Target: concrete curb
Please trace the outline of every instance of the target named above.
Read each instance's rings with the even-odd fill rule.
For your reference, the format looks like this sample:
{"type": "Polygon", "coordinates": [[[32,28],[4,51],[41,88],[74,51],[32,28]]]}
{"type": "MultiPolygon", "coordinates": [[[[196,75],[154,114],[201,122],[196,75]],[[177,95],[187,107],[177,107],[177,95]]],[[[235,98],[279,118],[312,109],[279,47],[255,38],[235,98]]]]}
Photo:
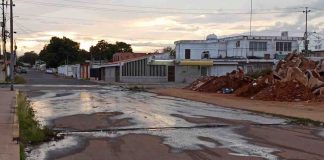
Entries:
{"type": "Polygon", "coordinates": [[[19,91],[16,92],[15,103],[13,105],[14,113],[13,128],[13,141],[14,141],[18,142],[16,143],[19,144],[19,138],[20,140],[19,135],[20,137],[19,132],[19,121],[17,113],[18,103],[17,99],[19,91]]]}

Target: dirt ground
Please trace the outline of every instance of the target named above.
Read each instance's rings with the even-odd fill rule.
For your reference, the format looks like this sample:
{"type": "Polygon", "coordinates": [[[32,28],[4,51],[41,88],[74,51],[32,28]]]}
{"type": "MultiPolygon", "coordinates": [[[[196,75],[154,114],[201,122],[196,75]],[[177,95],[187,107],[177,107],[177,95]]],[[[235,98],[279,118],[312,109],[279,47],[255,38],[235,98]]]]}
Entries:
{"type": "Polygon", "coordinates": [[[250,143],[265,147],[275,147],[281,151],[276,153],[277,156],[283,159],[296,159],[319,160],[323,159],[324,155],[323,149],[324,143],[323,138],[318,135],[317,131],[311,128],[307,127],[299,126],[301,127],[293,126],[277,126],[279,127],[271,126],[246,126],[238,131],[243,135],[253,139],[250,143]]]}
{"type": "Polygon", "coordinates": [[[196,101],[203,102],[225,107],[240,109],[251,111],[261,112],[266,113],[285,116],[310,119],[315,121],[319,121],[324,123],[324,102],[278,102],[268,101],[252,100],[240,97],[236,97],[235,95],[227,95],[215,93],[205,93],[187,90],[185,89],[165,88],[167,89],[155,89],[150,92],[156,93],[160,95],[187,99],[196,101]]]}

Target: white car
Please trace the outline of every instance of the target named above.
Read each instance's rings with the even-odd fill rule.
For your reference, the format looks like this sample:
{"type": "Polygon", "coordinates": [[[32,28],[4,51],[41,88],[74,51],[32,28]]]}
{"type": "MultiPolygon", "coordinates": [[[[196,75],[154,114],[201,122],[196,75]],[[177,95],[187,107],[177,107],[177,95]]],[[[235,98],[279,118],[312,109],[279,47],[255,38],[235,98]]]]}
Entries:
{"type": "Polygon", "coordinates": [[[53,74],[53,69],[51,67],[50,69],[46,69],[46,73],[49,74],[53,74]]]}

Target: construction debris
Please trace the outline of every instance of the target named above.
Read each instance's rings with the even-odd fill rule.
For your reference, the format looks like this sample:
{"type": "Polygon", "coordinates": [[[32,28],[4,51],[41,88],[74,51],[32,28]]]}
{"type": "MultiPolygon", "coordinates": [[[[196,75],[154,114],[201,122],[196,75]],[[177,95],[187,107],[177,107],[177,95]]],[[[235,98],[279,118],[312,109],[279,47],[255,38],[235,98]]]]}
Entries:
{"type": "Polygon", "coordinates": [[[204,77],[199,79],[191,84],[187,89],[190,89],[195,91],[206,92],[230,93],[229,90],[234,91],[242,87],[251,83],[252,79],[244,76],[244,72],[241,70],[237,70],[239,71],[233,71],[232,73],[228,73],[227,75],[219,77],[204,77]]]}
{"type": "Polygon", "coordinates": [[[271,74],[261,76],[254,80],[250,77],[244,76],[243,70],[234,71],[225,76],[217,77],[204,77],[194,82],[187,88],[195,91],[206,92],[229,93],[231,92],[224,92],[224,90],[229,90],[234,91],[235,95],[243,97],[251,97],[251,99],[255,99],[269,101],[305,101],[317,99],[320,97],[324,97],[324,61],[316,62],[305,58],[299,54],[288,54],[286,58],[278,63],[271,74]]]}
{"type": "Polygon", "coordinates": [[[273,85],[261,91],[253,97],[250,99],[255,99],[269,101],[286,101],[290,102],[295,101],[306,101],[311,100],[315,97],[311,90],[308,88],[303,84],[297,81],[292,81],[288,82],[277,82],[273,85]]]}

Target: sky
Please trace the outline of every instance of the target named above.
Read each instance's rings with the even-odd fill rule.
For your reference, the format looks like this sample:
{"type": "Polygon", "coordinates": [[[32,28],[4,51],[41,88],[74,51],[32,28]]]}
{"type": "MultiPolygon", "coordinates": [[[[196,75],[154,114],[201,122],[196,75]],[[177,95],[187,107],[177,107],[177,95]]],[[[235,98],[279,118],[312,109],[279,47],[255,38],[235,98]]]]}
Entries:
{"type": "MultiPolygon", "coordinates": [[[[49,41],[51,37],[56,36],[61,37],[65,36],[79,42],[82,49],[89,50],[89,47],[96,44],[100,40],[105,40],[111,43],[118,41],[122,41],[131,44],[135,52],[151,52],[167,46],[173,46],[174,41],[180,40],[205,39],[206,36],[213,33],[220,37],[235,35],[248,35],[250,31],[250,0],[93,0],[89,1],[85,0],[15,0],[14,15],[14,28],[17,33],[15,36],[18,48],[18,54],[20,55],[28,51],[34,51],[38,53],[49,41]]],[[[302,11],[307,7],[310,7],[309,20],[309,31],[313,32],[310,37],[314,40],[324,39],[324,0],[253,0],[253,12],[252,31],[253,35],[280,35],[282,31],[288,31],[290,36],[303,36],[305,31],[305,15],[302,11]]],[[[311,47],[317,45],[320,41],[312,41],[311,47]]]]}

